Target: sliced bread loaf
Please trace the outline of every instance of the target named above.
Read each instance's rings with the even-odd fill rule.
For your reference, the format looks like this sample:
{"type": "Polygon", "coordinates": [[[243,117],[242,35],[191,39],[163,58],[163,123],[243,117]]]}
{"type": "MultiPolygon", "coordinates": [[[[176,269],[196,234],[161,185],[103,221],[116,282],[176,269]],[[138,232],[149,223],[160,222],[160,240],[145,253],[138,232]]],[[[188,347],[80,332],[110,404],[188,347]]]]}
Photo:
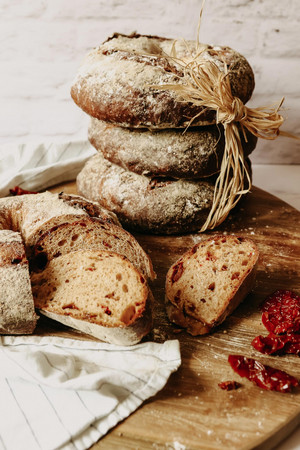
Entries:
{"type": "Polygon", "coordinates": [[[171,321],[187,329],[190,334],[195,335],[204,334],[210,332],[212,328],[223,322],[226,318],[240,303],[251,290],[254,284],[259,253],[256,245],[252,240],[242,237],[217,235],[200,242],[182,256],[176,263],[172,265],[167,274],[166,283],[167,312],[171,321]]]}
{"type": "Polygon", "coordinates": [[[30,260],[34,257],[32,268],[40,266],[44,267],[47,261],[60,254],[77,249],[86,248],[111,249],[128,257],[137,268],[149,279],[156,278],[150,259],[133,236],[123,229],[115,214],[97,203],[90,201],[79,196],[62,193],[58,194],[53,194],[48,191],[40,194],[20,196],[0,199],[0,229],[7,229],[20,232],[26,248],[26,253],[30,260]]]}
{"type": "Polygon", "coordinates": [[[4,198],[0,198],[0,229],[8,229],[20,232],[26,247],[26,251],[35,244],[40,235],[59,224],[78,220],[83,217],[96,217],[106,223],[112,223],[120,225],[118,220],[115,214],[98,204],[89,201],[79,196],[74,196],[66,194],[55,194],[48,192],[38,194],[20,195],[20,196],[4,198]]]}
{"type": "Polygon", "coordinates": [[[49,317],[107,342],[120,345],[130,345],[135,344],[150,331],[152,325],[151,314],[151,295],[145,279],[131,263],[124,256],[108,251],[79,250],[56,258],[51,260],[45,270],[39,273],[34,273],[31,278],[33,294],[36,308],[49,317]]]}

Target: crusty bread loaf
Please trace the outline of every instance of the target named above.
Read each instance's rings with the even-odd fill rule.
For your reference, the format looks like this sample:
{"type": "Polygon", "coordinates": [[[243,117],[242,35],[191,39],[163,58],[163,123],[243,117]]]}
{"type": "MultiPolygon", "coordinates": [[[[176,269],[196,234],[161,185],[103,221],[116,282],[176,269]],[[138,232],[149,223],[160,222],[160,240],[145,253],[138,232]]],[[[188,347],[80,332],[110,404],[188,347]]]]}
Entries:
{"type": "Polygon", "coordinates": [[[208,214],[212,204],[214,185],[212,181],[171,180],[164,178],[159,179],[151,178],[128,171],[104,159],[102,155],[98,153],[87,162],[77,178],[77,188],[80,194],[89,199],[96,201],[116,213],[119,219],[124,226],[134,230],[159,234],[172,234],[198,230],[204,222],[208,214]]]}
{"type": "Polygon", "coordinates": [[[31,289],[28,265],[28,261],[25,255],[25,249],[20,234],[10,230],[0,230],[0,334],[28,334],[32,333],[36,326],[37,318],[34,309],[33,299],[31,289]]]}
{"type": "Polygon", "coordinates": [[[0,228],[9,229],[20,231],[24,241],[27,254],[30,258],[33,268],[44,267],[47,261],[58,255],[69,251],[86,247],[102,249],[109,248],[128,257],[135,266],[149,279],[155,278],[151,260],[132,235],[123,229],[115,214],[98,204],[78,196],[63,193],[57,194],[46,192],[41,194],[29,195],[0,199],[0,228]]]}
{"type": "Polygon", "coordinates": [[[52,259],[44,271],[33,274],[31,279],[35,305],[41,312],[57,320],[108,342],[121,345],[131,345],[140,341],[151,329],[151,309],[149,303],[151,295],[145,279],[131,263],[124,256],[108,251],[102,251],[80,250],[52,259]]]}
{"type": "MultiPolygon", "coordinates": [[[[182,67],[173,59],[166,58],[165,54],[170,55],[174,41],[166,38],[133,34],[129,36],[116,34],[101,45],[90,52],[85,59],[71,87],[71,95],[76,104],[93,117],[123,126],[159,128],[185,127],[193,116],[199,115],[192,125],[204,125],[215,123],[215,112],[180,100],[173,91],[156,89],[152,86],[159,85],[184,84],[182,67]]],[[[200,56],[213,62],[219,66],[220,70],[224,72],[224,62],[229,68],[229,77],[233,95],[238,97],[245,103],[250,99],[254,86],[254,77],[252,69],[246,59],[240,54],[228,47],[217,47],[207,46],[206,51],[200,56]]],[[[184,42],[178,41],[176,45],[177,56],[184,59],[190,58],[190,54],[197,55],[197,46],[195,41],[184,42]]]]}
{"type": "Polygon", "coordinates": [[[9,229],[20,232],[27,248],[34,245],[39,236],[51,228],[61,223],[65,223],[85,217],[97,217],[105,222],[119,224],[117,217],[111,212],[105,209],[98,204],[94,204],[78,196],[74,196],[63,194],[55,194],[48,192],[38,194],[21,195],[14,197],[0,198],[0,229],[9,229]]]}
{"type": "Polygon", "coordinates": [[[208,333],[216,326],[224,321],[229,314],[235,309],[250,291],[254,284],[259,253],[256,245],[252,240],[243,237],[216,235],[200,242],[180,258],[176,263],[172,265],[167,274],[166,283],[167,312],[171,321],[187,329],[190,334],[195,335],[208,333]]]}
{"type": "Polygon", "coordinates": [[[77,178],[77,188],[81,195],[93,201],[97,201],[106,208],[111,210],[116,214],[123,225],[133,230],[157,234],[172,234],[198,231],[205,221],[212,205],[214,190],[215,178],[196,180],[181,179],[175,180],[164,177],[160,178],[151,178],[128,171],[106,160],[99,152],[87,162],[77,178]]]}
{"type": "MultiPolygon", "coordinates": [[[[173,129],[162,130],[132,129],[117,126],[92,118],[89,128],[89,139],[93,146],[109,161],[135,173],[151,176],[164,176],[178,178],[191,178],[196,179],[210,176],[220,170],[225,145],[224,138],[224,130],[222,126],[191,127],[183,133],[183,130],[173,129]]],[[[246,131],[247,141],[246,143],[241,132],[242,147],[243,146],[245,158],[254,150],[258,138],[246,131]]]]}
{"type": "Polygon", "coordinates": [[[99,218],[89,217],[83,217],[79,220],[68,223],[63,223],[51,228],[46,232],[40,236],[33,249],[33,267],[40,269],[45,267],[48,261],[59,256],[73,251],[82,249],[107,250],[113,251],[127,257],[136,268],[148,279],[154,279],[156,275],[154,273],[151,260],[133,236],[121,227],[111,223],[99,222],[99,218]]]}

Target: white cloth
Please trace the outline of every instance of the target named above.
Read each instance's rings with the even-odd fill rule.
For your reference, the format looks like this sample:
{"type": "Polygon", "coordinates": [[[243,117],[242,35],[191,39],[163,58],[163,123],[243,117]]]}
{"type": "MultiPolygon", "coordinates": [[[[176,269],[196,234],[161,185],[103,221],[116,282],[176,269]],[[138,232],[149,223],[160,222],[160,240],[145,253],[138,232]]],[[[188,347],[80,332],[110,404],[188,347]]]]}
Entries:
{"type": "Polygon", "coordinates": [[[18,186],[27,190],[42,190],[63,182],[74,180],[88,158],[89,158],[97,151],[86,141],[73,142],[57,144],[49,143],[31,143],[15,145],[11,144],[3,144],[0,148],[0,197],[9,195],[9,189],[18,186]]]}
{"type": "Polygon", "coordinates": [[[167,341],[162,344],[148,342],[129,347],[120,347],[104,343],[51,337],[28,336],[24,337],[6,337],[0,337],[0,449],[17,450],[87,449],[118,423],[140,406],[143,401],[154,395],[163,388],[172,372],[176,371],[181,362],[178,340],[167,341]]]}
{"type": "MultiPolygon", "coordinates": [[[[175,340],[159,344],[149,342],[130,347],[119,347],[108,344],[51,337],[26,336],[28,337],[2,337],[0,345],[0,450],[49,450],[61,448],[66,450],[87,449],[104,435],[113,427],[140,406],[144,400],[156,394],[166,383],[170,374],[178,368],[181,362],[180,357],[179,343],[175,340]]],[[[0,147],[0,198],[9,194],[9,189],[18,186],[24,189],[36,191],[43,190],[61,182],[73,180],[81,169],[86,160],[96,152],[88,142],[73,142],[64,144],[27,144],[15,146],[5,144],[0,147]]]]}

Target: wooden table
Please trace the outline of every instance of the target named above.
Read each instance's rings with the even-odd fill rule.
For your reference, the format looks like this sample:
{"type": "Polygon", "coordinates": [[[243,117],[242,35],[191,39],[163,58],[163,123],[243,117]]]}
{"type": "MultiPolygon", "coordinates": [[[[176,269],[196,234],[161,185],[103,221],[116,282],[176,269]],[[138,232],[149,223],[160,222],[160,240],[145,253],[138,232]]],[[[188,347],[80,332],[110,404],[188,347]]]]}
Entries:
{"type": "MultiPolygon", "coordinates": [[[[299,229],[300,213],[292,207],[266,192],[254,187],[251,193],[216,232],[251,237],[256,242],[261,253],[255,289],[235,311],[213,334],[201,337],[193,337],[168,322],[164,307],[164,285],[166,272],[172,263],[184,252],[204,237],[216,233],[211,232],[181,236],[164,236],[134,235],[152,259],[158,277],[151,286],[156,300],[154,330],[147,339],[161,342],[167,339],[179,339],[181,348],[182,364],[178,371],[172,375],[164,389],[151,399],[94,445],[92,449],[245,449],[256,448],[269,449],[275,446],[300,423],[300,390],[287,394],[265,391],[234,373],[227,361],[228,354],[240,354],[255,358],[264,363],[283,370],[300,379],[300,358],[294,355],[276,357],[262,355],[252,348],[251,341],[257,334],[268,335],[261,321],[261,315],[258,306],[267,295],[278,289],[290,289],[300,293],[299,273],[300,251],[299,229]],[[223,391],[218,386],[218,382],[234,379],[242,383],[242,387],[234,391],[223,391]]],[[[53,334],[79,338],[78,334],[60,325],[53,325],[47,321],[41,321],[38,332],[42,334],[53,334]]],[[[62,187],[67,192],[76,192],[75,183],[68,183],[62,187]]],[[[56,192],[63,189],[60,185],[52,190],[56,192]]]]}

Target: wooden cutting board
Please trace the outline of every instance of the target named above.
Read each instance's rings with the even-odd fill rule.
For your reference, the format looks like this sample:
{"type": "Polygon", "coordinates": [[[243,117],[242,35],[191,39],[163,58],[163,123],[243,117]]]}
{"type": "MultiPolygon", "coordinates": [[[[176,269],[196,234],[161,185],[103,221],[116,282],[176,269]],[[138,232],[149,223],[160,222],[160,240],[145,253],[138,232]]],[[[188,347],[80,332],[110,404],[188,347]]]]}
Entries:
{"type": "MultiPolygon", "coordinates": [[[[300,264],[300,235],[299,231],[300,213],[277,198],[257,188],[253,188],[252,192],[218,230],[218,232],[251,237],[258,245],[261,254],[255,289],[229,318],[211,336],[193,337],[168,322],[164,308],[164,285],[166,273],[171,264],[188,249],[203,238],[203,234],[168,237],[164,236],[134,235],[152,259],[157,276],[152,288],[156,301],[154,330],[149,339],[161,342],[166,339],[179,339],[181,348],[182,364],[178,371],[172,375],[164,389],[145,403],[134,413],[93,446],[93,450],[104,449],[245,449],[260,448],[265,450],[272,448],[290,433],[300,422],[300,389],[292,394],[264,391],[234,373],[227,361],[228,354],[239,354],[255,358],[264,363],[284,370],[300,379],[300,358],[294,355],[273,357],[262,355],[252,348],[251,341],[257,334],[268,335],[261,321],[258,306],[267,295],[278,289],[289,289],[300,292],[299,268],[300,264]],[[234,379],[242,383],[242,388],[228,392],[219,389],[218,382],[234,379]]],[[[78,333],[42,318],[38,331],[41,335],[50,334],[76,338],[84,338],[78,333]]],[[[75,182],[53,188],[54,192],[62,191],[76,193],[75,182]]],[[[211,235],[215,232],[208,232],[204,235],[211,235]]]]}

